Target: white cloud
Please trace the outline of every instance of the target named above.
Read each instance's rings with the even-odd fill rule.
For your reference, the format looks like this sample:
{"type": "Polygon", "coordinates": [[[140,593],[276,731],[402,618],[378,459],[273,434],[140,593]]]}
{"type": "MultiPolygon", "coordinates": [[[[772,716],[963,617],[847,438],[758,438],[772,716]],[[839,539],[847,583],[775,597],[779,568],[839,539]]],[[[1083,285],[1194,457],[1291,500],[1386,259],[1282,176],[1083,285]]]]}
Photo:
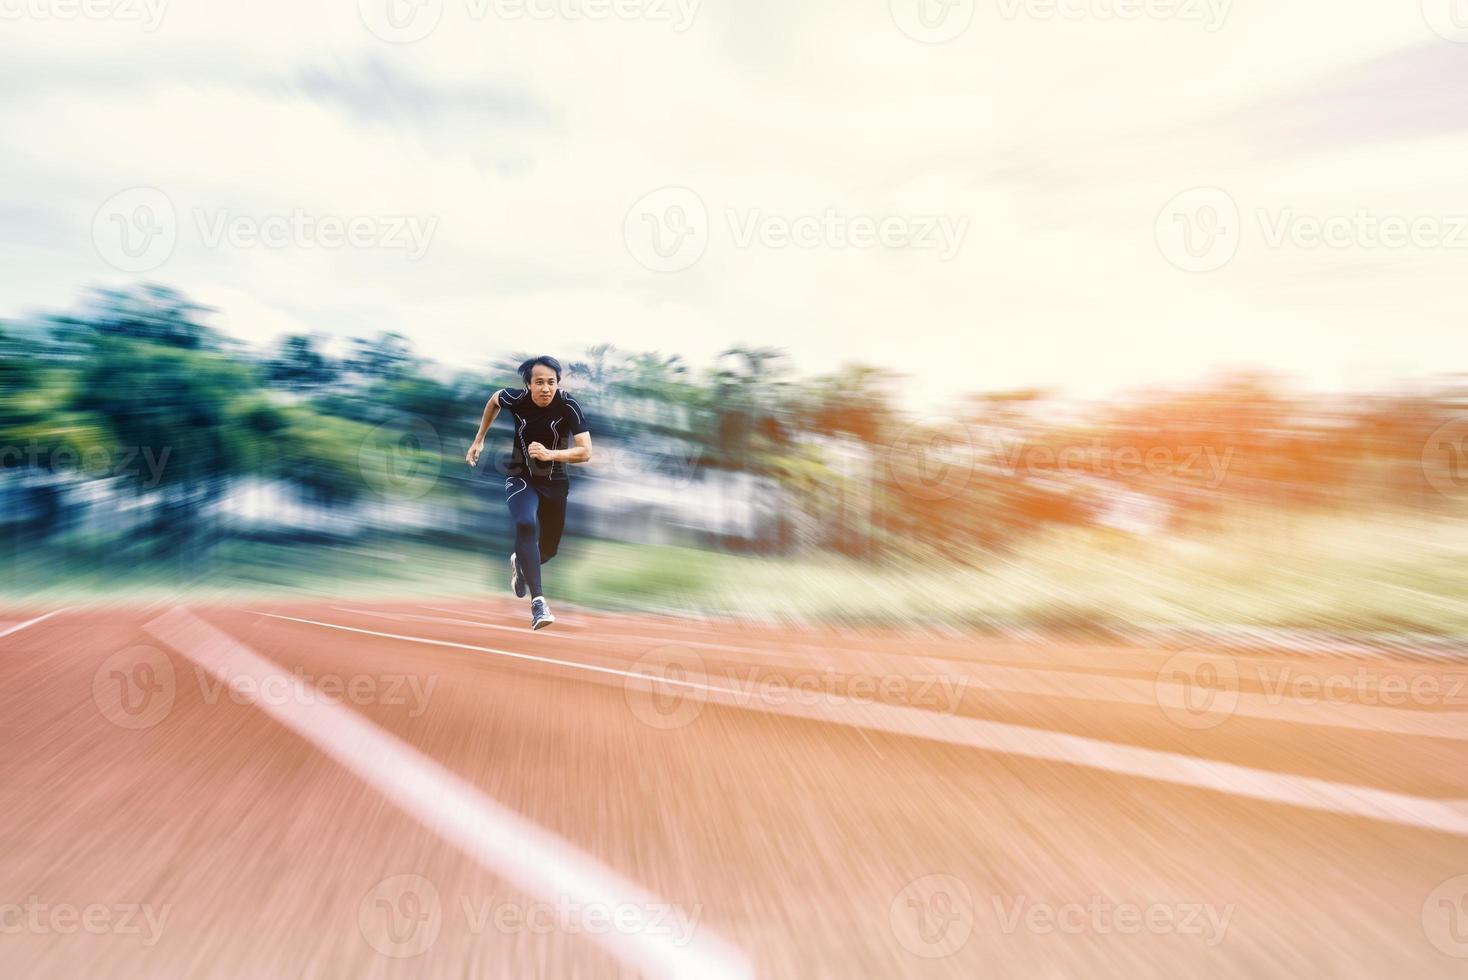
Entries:
{"type": "Polygon", "coordinates": [[[56,304],[58,291],[114,276],[88,239],[94,211],[111,195],[134,184],[163,188],[180,212],[179,245],[154,277],[224,306],[238,333],[255,340],[279,329],[368,334],[398,328],[434,357],[474,365],[510,347],[568,349],[597,341],[682,352],[696,362],[737,341],[787,346],[805,372],[860,358],[917,374],[937,355],[960,387],[1008,387],[1040,383],[1090,390],[1197,376],[1220,364],[1260,364],[1329,384],[1376,358],[1425,369],[1466,352],[1445,331],[1460,264],[1452,254],[1310,254],[1245,246],[1230,266],[1203,278],[1178,272],[1155,249],[1152,222],[1163,202],[1192,185],[1224,185],[1246,209],[1283,203],[1330,212],[1371,200],[1412,214],[1450,209],[1463,195],[1459,139],[1449,132],[1413,143],[1352,129],[1348,114],[1334,143],[1274,145],[1278,127],[1317,125],[1302,97],[1363,63],[1436,41],[1414,3],[1334,2],[1228,6],[1223,28],[1210,33],[1195,24],[1002,17],[1006,5],[980,5],[970,30],[946,45],[919,45],[898,30],[884,2],[704,0],[686,32],[655,20],[506,20],[464,0],[445,0],[440,26],[419,44],[387,45],[366,29],[354,2],[224,5],[172,0],[153,33],[122,22],[62,22],[31,17],[7,24],[0,50],[10,124],[0,134],[4,213],[13,215],[0,314],[56,304]],[[726,216],[730,210],[794,219],[833,208],[847,218],[943,214],[970,222],[957,258],[869,249],[735,248],[726,216]],[[379,249],[208,249],[199,240],[196,209],[247,215],[414,216],[436,224],[422,260],[379,249]],[[621,236],[626,210],[646,192],[669,184],[696,189],[713,217],[707,254],[686,273],[654,273],[637,264],[621,236]]]}

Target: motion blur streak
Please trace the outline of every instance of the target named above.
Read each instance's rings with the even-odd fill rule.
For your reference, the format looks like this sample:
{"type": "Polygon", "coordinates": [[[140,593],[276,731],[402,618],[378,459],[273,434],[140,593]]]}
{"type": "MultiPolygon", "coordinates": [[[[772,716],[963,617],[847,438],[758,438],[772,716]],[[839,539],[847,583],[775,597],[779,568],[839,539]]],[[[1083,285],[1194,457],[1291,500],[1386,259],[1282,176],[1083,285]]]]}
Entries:
{"type": "MultiPolygon", "coordinates": [[[[450,843],[528,892],[541,894],[552,900],[567,894],[582,903],[625,909],[653,908],[665,904],[561,840],[501,806],[430,759],[378,729],[348,709],[332,705],[309,705],[305,692],[297,691],[294,700],[281,704],[261,697],[252,703],[316,746],[450,843]]],[[[742,957],[716,940],[705,938],[685,950],[650,932],[648,923],[632,923],[627,930],[599,937],[613,954],[656,976],[734,980],[752,975],[742,957]]],[[[242,676],[254,680],[254,689],[263,690],[268,678],[285,677],[280,668],[180,607],[145,624],[143,629],[232,686],[242,676]]]]}
{"type": "Polygon", "coordinates": [[[67,611],[63,608],[46,613],[29,620],[6,628],[0,631],[0,638],[3,638],[46,620],[53,616],[67,611]]]}
{"type": "MultiPolygon", "coordinates": [[[[1235,766],[1113,744],[1014,725],[947,717],[938,713],[882,704],[865,704],[850,700],[838,705],[789,704],[790,691],[774,692],[766,686],[751,699],[736,690],[709,683],[709,678],[674,677],[615,670],[587,664],[530,656],[496,649],[355,628],[333,623],[294,619],[301,623],[414,643],[449,646],[588,671],[621,675],[640,690],[655,691],[667,687],[686,688],[718,704],[802,717],[976,748],[1088,767],[1275,802],[1468,836],[1468,813],[1428,800],[1307,778],[1283,776],[1235,766]]],[[[1065,696],[1066,692],[1052,688],[1045,693],[1065,696]]]]}
{"type": "MultiPolygon", "coordinates": [[[[328,602],[119,606],[54,615],[7,638],[0,664],[0,704],[9,750],[0,757],[1,924],[16,975],[63,978],[93,956],[96,976],[639,976],[680,955],[763,976],[1046,976],[1098,970],[1137,975],[1443,975],[1460,877],[1468,863],[1462,740],[1302,722],[1296,689],[1256,678],[1366,678],[1337,707],[1347,715],[1409,677],[1416,692],[1456,691],[1462,664],[1320,651],[1213,655],[1238,667],[1149,705],[1109,698],[1101,680],[1180,687],[1177,648],[1136,642],[943,636],[917,629],[784,628],[561,608],[560,633],[485,635],[481,623],[522,629],[519,602],[464,603],[464,616],[421,617],[415,604],[379,602],[357,613],[330,610],[328,602]],[[502,910],[590,891],[672,910],[694,942],[651,953],[635,934],[579,935],[564,918],[535,933],[502,910]],[[156,911],[157,942],[116,929],[67,934],[66,905],[115,909],[141,902],[156,911]],[[1051,679],[1043,690],[1002,690],[969,680],[1019,668],[1051,679]],[[425,703],[406,705],[384,679],[436,679],[425,703]],[[949,683],[962,697],[924,700],[921,676],[949,683]],[[399,913],[398,931],[379,935],[383,904],[399,913]],[[411,632],[380,629],[384,617],[414,623],[411,632]],[[828,686],[828,662],[852,664],[828,686]],[[405,879],[415,901],[392,904],[405,879]],[[1244,690],[1264,700],[1245,713],[1244,690]]],[[[1444,705],[1416,703],[1401,713],[1445,721],[1444,705]]]]}

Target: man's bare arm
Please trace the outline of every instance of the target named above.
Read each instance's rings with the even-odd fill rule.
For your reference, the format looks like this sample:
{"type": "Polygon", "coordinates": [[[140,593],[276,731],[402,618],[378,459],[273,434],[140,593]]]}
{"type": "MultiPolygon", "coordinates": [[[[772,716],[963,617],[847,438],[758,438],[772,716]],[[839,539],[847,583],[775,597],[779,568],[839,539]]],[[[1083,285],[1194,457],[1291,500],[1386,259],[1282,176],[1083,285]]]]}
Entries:
{"type": "Polygon", "coordinates": [[[527,446],[527,452],[533,459],[545,462],[586,463],[591,459],[592,451],[591,436],[588,431],[574,435],[575,446],[560,450],[551,450],[538,442],[533,442],[527,446]]]}
{"type": "Polygon", "coordinates": [[[568,463],[585,463],[590,461],[592,454],[591,436],[589,432],[585,432],[574,435],[575,446],[559,451],[557,455],[560,461],[568,463]]]}
{"type": "Polygon", "coordinates": [[[477,434],[466,455],[466,461],[471,466],[476,465],[481,454],[487,433],[500,410],[497,390],[488,401],[483,412],[480,426],[477,434]]]}

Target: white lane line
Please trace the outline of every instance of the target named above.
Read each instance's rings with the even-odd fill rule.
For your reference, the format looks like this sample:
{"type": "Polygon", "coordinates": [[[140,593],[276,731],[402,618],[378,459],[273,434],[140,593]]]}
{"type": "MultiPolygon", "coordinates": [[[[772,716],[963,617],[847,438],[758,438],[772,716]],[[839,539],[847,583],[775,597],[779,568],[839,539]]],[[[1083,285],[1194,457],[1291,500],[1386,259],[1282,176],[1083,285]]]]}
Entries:
{"type": "Polygon", "coordinates": [[[708,933],[696,937],[687,922],[672,929],[663,916],[682,912],[558,837],[503,806],[417,750],[375,726],[357,712],[314,696],[306,683],[184,608],[177,608],[143,625],[148,633],[252,699],[255,706],[308,741],[486,869],[530,893],[555,902],[565,926],[579,927],[579,909],[613,908],[618,927],[614,930],[585,929],[608,951],[638,971],[665,977],[741,978],[754,976],[745,955],[708,933]],[[285,682],[294,696],[261,699],[252,693],[276,688],[285,682]]]}
{"type": "MultiPolygon", "coordinates": [[[[788,650],[768,650],[732,644],[688,640],[632,634],[605,635],[600,633],[584,634],[558,631],[550,635],[559,640],[569,640],[605,644],[609,641],[650,644],[735,652],[770,658],[788,658],[788,650]]],[[[395,615],[369,610],[341,607],[331,607],[336,610],[394,621],[423,621],[491,628],[515,633],[534,634],[532,629],[500,625],[484,620],[428,616],[406,613],[395,615]]],[[[805,644],[791,649],[816,649],[805,644]]],[[[844,666],[850,666],[850,661],[844,661],[844,666]]],[[[835,665],[834,659],[829,665],[835,665]]]]}
{"type": "Polygon", "coordinates": [[[61,613],[68,611],[69,607],[63,607],[26,621],[12,626],[0,632],[0,639],[4,638],[61,613]]]}
{"type": "MultiPolygon", "coordinates": [[[[691,640],[667,636],[605,632],[599,629],[592,633],[572,633],[557,631],[552,635],[555,639],[589,642],[604,646],[610,641],[622,643],[638,643],[661,647],[673,646],[720,652],[732,652],[774,660],[786,666],[811,666],[811,659],[792,660],[791,653],[800,653],[808,658],[811,653],[828,654],[828,648],[812,642],[789,644],[782,648],[763,648],[731,643],[691,640]]],[[[865,665],[875,672],[890,668],[892,655],[868,650],[843,650],[839,659],[828,656],[813,661],[820,667],[840,669],[848,673],[856,672],[852,668],[865,665]]],[[[374,611],[333,607],[338,610],[368,615],[392,621],[412,620],[476,626],[530,634],[534,630],[502,626],[485,620],[436,617],[408,614],[394,616],[374,611]]],[[[967,666],[968,660],[923,660],[913,657],[908,662],[915,666],[939,664],[942,672],[951,673],[953,664],[967,666]]],[[[454,611],[420,604],[419,608],[436,609],[446,612],[454,611]]]]}
{"type": "Polygon", "coordinates": [[[262,612],[268,617],[356,633],[440,647],[466,650],[617,676],[636,682],[636,689],[666,694],[669,687],[685,688],[716,704],[844,725],[1153,780],[1240,797],[1468,837],[1468,814],[1448,803],[1395,792],[1282,773],[1023,726],[880,703],[828,703],[821,697],[802,703],[787,690],[776,701],[763,683],[747,692],[697,681],[663,677],[455,642],[388,633],[262,612]]]}
{"type": "MultiPolygon", "coordinates": [[[[330,607],[336,610],[361,615],[365,615],[392,621],[407,621],[432,622],[488,628],[509,632],[531,634],[536,632],[529,628],[505,626],[484,621],[433,616],[424,616],[405,613],[394,615],[368,610],[345,607],[330,607]]],[[[571,634],[559,633],[560,638],[581,638],[571,634]]]]}
{"type": "MultiPolygon", "coordinates": [[[[897,675],[924,671],[950,675],[962,688],[994,693],[1105,702],[1155,708],[1164,700],[1171,705],[1183,705],[1195,690],[1187,684],[1126,678],[1091,673],[1078,668],[1021,668],[909,656],[897,665],[890,659],[859,651],[851,660],[840,663],[842,673],[857,674],[861,668],[897,675]]],[[[1235,700],[1230,714],[1275,722],[1379,733],[1468,741],[1468,712],[1435,712],[1240,691],[1230,691],[1235,700]]],[[[684,642],[673,645],[737,652],[777,660],[794,671],[837,666],[835,659],[813,662],[793,657],[787,652],[754,649],[726,644],[684,642]]],[[[410,620],[489,627],[527,633],[533,632],[476,621],[407,614],[394,616],[369,610],[333,607],[341,611],[396,621],[410,620]]],[[[605,637],[557,634],[556,638],[608,643],[605,637]]],[[[613,637],[619,642],[636,642],[650,637],[613,637]]]]}

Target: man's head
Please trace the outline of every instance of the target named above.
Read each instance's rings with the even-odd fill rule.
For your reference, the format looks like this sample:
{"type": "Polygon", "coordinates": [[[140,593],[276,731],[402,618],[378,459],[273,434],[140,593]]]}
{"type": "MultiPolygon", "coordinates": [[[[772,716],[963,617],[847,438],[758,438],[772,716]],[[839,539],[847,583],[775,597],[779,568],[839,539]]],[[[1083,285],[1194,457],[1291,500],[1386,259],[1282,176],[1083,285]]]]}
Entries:
{"type": "Polygon", "coordinates": [[[534,403],[541,407],[548,406],[555,396],[561,376],[561,365],[555,358],[544,355],[526,361],[519,366],[519,372],[532,396],[534,403]]]}

